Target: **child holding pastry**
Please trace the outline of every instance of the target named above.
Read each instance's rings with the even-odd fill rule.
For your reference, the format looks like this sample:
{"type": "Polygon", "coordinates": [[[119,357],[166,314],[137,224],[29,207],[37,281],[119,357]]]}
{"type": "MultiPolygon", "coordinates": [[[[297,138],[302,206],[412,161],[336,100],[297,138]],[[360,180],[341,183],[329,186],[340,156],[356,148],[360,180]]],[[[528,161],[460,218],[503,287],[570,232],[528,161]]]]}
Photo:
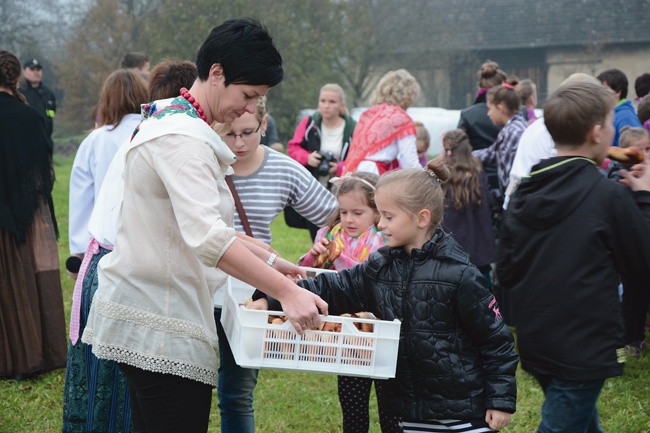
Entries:
{"type": "MultiPolygon", "coordinates": [[[[636,358],[640,357],[642,349],[646,349],[645,338],[645,321],[650,301],[650,294],[646,274],[633,277],[626,275],[621,276],[623,290],[622,295],[622,308],[625,327],[625,351],[627,355],[636,358]]],[[[621,169],[629,171],[634,164],[650,158],[650,134],[645,128],[625,126],[621,129],[618,147],[613,146],[609,148],[609,155],[613,158],[619,158],[620,162],[616,164],[608,174],[609,178],[618,181],[622,179],[621,169]]]]}
{"type": "MultiPolygon", "coordinates": [[[[504,323],[493,295],[487,289],[486,281],[460,245],[440,228],[444,207],[444,195],[440,185],[450,173],[438,160],[431,160],[425,169],[401,169],[384,174],[376,184],[375,199],[380,218],[377,226],[386,237],[387,244],[359,265],[333,273],[323,273],[312,279],[300,280],[299,285],[319,295],[327,302],[330,314],[368,310],[383,320],[400,320],[401,326],[395,378],[382,381],[383,401],[398,419],[400,427],[407,431],[435,432],[443,430],[473,432],[500,430],[508,424],[516,406],[516,386],[515,373],[518,361],[512,334],[504,323]]],[[[254,295],[259,307],[278,308],[277,302],[258,291],[254,295]]]]}
{"type": "MultiPolygon", "coordinates": [[[[315,238],[315,244],[305,256],[299,260],[299,265],[312,267],[327,268],[339,271],[350,268],[367,260],[370,254],[386,244],[386,239],[377,227],[379,216],[375,203],[374,194],[378,176],[367,172],[348,173],[345,177],[332,178],[330,182],[335,187],[339,208],[327,226],[320,229],[315,238]]],[[[367,433],[369,428],[369,399],[373,379],[360,377],[338,376],[338,393],[343,415],[343,433],[367,433]]],[[[397,418],[388,414],[382,395],[383,381],[374,381],[377,397],[381,429],[383,433],[400,432],[397,418]]]]}
{"type": "Polygon", "coordinates": [[[618,163],[613,167],[608,174],[609,178],[616,180],[622,179],[620,171],[622,169],[628,170],[633,165],[641,162],[645,159],[650,158],[650,134],[646,129],[639,127],[624,126],[621,130],[618,147],[612,146],[608,149],[608,156],[618,163]]]}

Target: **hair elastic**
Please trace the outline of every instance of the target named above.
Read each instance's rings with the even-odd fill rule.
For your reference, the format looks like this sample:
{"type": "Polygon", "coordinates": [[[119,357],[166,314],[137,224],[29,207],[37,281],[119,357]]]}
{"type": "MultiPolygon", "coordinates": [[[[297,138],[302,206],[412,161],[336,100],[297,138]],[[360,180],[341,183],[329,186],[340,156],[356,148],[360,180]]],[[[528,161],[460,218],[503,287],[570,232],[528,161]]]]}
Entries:
{"type": "Polygon", "coordinates": [[[352,179],[360,181],[370,188],[374,191],[376,187],[366,180],[354,175],[350,172],[347,173],[347,174],[342,177],[333,177],[328,181],[332,184],[337,187],[341,187],[340,186],[345,180],[352,179]]]}
{"type": "Polygon", "coordinates": [[[502,83],[501,86],[509,89],[515,90],[515,86],[512,85],[508,83],[502,83]]]}
{"type": "Polygon", "coordinates": [[[434,171],[428,168],[424,168],[423,170],[428,173],[430,177],[431,177],[440,184],[442,184],[444,181],[438,177],[434,171]]]}

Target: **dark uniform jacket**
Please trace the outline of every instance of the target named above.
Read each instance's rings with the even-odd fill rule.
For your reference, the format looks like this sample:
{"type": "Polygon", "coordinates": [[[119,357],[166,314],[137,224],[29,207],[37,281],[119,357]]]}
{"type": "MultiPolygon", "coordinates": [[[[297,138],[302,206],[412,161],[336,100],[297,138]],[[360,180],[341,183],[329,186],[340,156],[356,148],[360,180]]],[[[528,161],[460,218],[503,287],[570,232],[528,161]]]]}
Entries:
{"type": "Polygon", "coordinates": [[[21,84],[20,91],[25,97],[28,104],[35,109],[43,119],[45,123],[46,135],[50,141],[51,153],[52,151],[52,142],[51,138],[53,131],[53,120],[56,109],[56,102],[55,97],[52,91],[41,83],[36,87],[32,87],[30,83],[26,82],[21,84]]]}

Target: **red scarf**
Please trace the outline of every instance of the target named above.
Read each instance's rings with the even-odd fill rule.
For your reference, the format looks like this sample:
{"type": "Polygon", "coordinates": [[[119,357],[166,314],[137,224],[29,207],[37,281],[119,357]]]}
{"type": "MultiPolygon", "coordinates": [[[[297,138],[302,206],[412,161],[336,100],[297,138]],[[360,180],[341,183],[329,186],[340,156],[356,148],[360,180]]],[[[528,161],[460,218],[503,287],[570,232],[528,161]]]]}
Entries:
{"type": "Polygon", "coordinates": [[[388,146],[396,140],[412,135],[416,135],[415,124],[408,114],[400,107],[385,102],[371,107],[363,112],[355,128],[350,146],[350,149],[345,161],[345,165],[342,174],[355,171],[360,163],[369,155],[376,153],[388,146]]]}

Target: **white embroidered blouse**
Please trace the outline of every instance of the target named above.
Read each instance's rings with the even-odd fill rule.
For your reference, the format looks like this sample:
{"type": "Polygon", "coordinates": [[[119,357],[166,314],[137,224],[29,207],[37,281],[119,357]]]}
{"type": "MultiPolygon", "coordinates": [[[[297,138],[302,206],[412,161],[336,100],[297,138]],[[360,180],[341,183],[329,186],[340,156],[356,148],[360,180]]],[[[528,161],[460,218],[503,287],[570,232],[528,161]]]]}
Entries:
{"type": "Polygon", "coordinates": [[[143,122],[126,155],[123,201],[118,223],[115,250],[99,261],[99,287],[94,298],[82,341],[93,346],[93,353],[99,358],[112,360],[150,371],[175,375],[215,386],[217,382],[217,339],[212,300],[215,290],[225,283],[227,275],[215,266],[236,237],[233,227],[234,202],[224,179],[235,156],[214,132],[201,120],[181,113],[162,116],[143,122]]]}

